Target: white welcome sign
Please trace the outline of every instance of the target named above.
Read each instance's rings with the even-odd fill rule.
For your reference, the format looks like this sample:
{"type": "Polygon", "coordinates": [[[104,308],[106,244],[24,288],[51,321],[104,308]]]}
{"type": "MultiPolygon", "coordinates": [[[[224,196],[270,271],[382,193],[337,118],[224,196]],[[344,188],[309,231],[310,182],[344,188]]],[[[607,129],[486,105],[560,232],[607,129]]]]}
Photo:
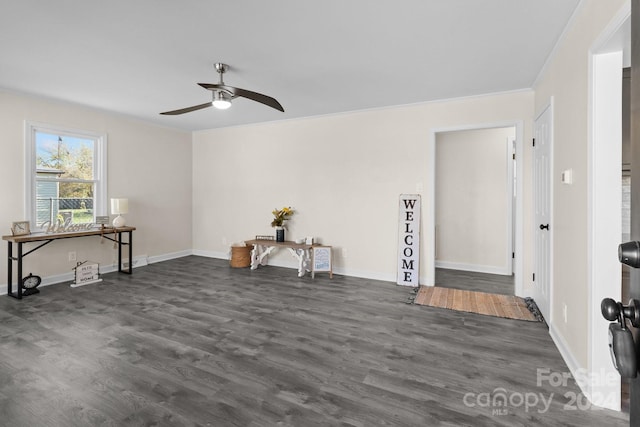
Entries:
{"type": "Polygon", "coordinates": [[[401,194],[399,202],[399,233],[398,254],[397,285],[419,287],[419,256],[420,240],[421,196],[416,194],[401,194]]]}

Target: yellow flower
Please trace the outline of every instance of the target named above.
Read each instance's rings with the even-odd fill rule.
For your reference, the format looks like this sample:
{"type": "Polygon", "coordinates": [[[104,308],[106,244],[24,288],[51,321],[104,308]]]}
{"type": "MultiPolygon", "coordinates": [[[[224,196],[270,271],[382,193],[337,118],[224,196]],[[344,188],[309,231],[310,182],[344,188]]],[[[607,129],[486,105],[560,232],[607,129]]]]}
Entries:
{"type": "Polygon", "coordinates": [[[271,213],[275,216],[271,224],[273,227],[278,226],[282,226],[285,220],[288,220],[290,216],[292,216],[294,212],[292,208],[286,206],[279,210],[275,208],[271,213]]]}

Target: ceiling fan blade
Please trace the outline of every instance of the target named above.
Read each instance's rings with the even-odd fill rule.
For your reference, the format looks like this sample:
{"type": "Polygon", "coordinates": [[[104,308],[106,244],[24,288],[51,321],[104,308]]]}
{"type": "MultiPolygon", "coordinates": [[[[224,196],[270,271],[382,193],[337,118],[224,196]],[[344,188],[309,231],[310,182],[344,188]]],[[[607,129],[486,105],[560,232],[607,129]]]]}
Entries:
{"type": "Polygon", "coordinates": [[[198,85],[204,88],[212,91],[217,90],[221,90],[227,92],[230,96],[235,97],[233,90],[235,88],[221,84],[202,83],[198,83],[198,85]]]}
{"type": "Polygon", "coordinates": [[[209,102],[202,104],[177,110],[170,111],[159,113],[162,115],[178,115],[210,107],[212,106],[212,102],[209,102]]]}
{"type": "Polygon", "coordinates": [[[243,97],[263,104],[273,108],[284,113],[284,109],[280,103],[276,99],[266,95],[251,91],[220,84],[198,83],[202,87],[209,90],[222,90],[232,95],[232,97],[243,97]]]}
{"type": "Polygon", "coordinates": [[[263,104],[273,108],[282,112],[284,112],[284,109],[280,103],[274,98],[266,95],[251,91],[237,88],[232,88],[235,89],[235,95],[249,99],[263,104]]]}

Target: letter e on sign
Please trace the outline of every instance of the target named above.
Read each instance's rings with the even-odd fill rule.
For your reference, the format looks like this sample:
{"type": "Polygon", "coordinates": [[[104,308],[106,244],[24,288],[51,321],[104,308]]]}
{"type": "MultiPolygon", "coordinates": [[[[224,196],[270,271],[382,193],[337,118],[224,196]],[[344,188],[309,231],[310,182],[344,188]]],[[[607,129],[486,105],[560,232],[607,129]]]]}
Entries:
{"type": "Polygon", "coordinates": [[[419,286],[420,223],[421,196],[416,194],[402,194],[399,201],[398,252],[397,284],[399,285],[415,287],[419,286]]]}

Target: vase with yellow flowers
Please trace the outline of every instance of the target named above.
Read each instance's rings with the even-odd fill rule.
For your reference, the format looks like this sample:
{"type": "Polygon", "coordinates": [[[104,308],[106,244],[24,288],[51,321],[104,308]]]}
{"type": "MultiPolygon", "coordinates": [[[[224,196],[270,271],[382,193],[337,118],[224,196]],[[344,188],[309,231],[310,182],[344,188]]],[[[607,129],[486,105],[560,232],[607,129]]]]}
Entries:
{"type": "Polygon", "coordinates": [[[285,222],[292,216],[294,212],[291,207],[284,207],[281,209],[274,209],[272,212],[274,218],[271,223],[271,226],[276,228],[276,242],[285,242],[285,232],[284,234],[285,226],[285,222]]]}

